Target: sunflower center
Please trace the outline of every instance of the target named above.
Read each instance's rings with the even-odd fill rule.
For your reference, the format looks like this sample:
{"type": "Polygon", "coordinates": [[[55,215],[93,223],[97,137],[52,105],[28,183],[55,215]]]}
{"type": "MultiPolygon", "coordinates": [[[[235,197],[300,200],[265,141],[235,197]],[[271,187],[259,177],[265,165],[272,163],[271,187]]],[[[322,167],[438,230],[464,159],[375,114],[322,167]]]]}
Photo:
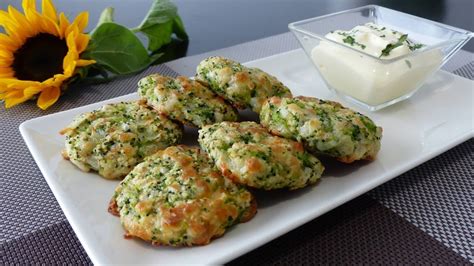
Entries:
{"type": "Polygon", "coordinates": [[[44,81],[52,77],[56,74],[63,73],[63,60],[69,50],[65,41],[51,34],[45,33],[41,33],[28,39],[14,54],[14,60],[11,68],[14,70],[16,78],[22,80],[44,81]]]}

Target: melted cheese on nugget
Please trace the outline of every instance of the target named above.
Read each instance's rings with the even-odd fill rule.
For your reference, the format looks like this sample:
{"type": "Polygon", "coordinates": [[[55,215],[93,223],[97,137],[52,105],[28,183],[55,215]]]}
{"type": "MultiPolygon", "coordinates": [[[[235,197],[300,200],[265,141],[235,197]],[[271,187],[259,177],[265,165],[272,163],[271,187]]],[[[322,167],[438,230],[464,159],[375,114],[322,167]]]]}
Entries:
{"type": "Polygon", "coordinates": [[[111,203],[113,213],[118,213],[127,235],[137,237],[157,245],[187,246],[208,244],[212,239],[223,235],[227,228],[237,223],[248,221],[256,214],[256,204],[252,194],[242,187],[234,184],[220,174],[205,153],[196,147],[173,146],[148,157],[131,172],[117,187],[111,203]]]}
{"type": "Polygon", "coordinates": [[[209,57],[201,62],[197,67],[197,71],[196,78],[207,83],[211,89],[221,96],[229,101],[236,107],[240,109],[249,108],[256,112],[260,112],[262,105],[267,98],[274,96],[287,97],[291,97],[291,92],[287,87],[273,76],[257,68],[248,68],[237,62],[223,57],[209,57]]]}
{"type": "Polygon", "coordinates": [[[320,178],[324,168],[318,159],[304,150],[302,144],[294,141],[271,135],[265,128],[254,122],[224,122],[202,128],[199,132],[199,142],[202,148],[208,153],[221,171],[235,182],[249,186],[266,190],[284,188],[294,189],[301,188],[314,183],[320,178]]]}
{"type": "Polygon", "coordinates": [[[260,122],[273,133],[281,136],[303,142],[308,149],[314,152],[324,154],[335,158],[346,163],[350,163],[354,161],[363,159],[368,160],[373,160],[380,149],[382,133],[382,128],[375,125],[373,121],[368,117],[343,106],[337,102],[327,101],[309,97],[283,98],[273,97],[264,105],[260,114],[260,122]]]}
{"type": "Polygon", "coordinates": [[[210,89],[198,82],[185,77],[181,77],[173,78],[154,74],[140,80],[138,84],[139,87],[138,92],[140,96],[147,101],[147,103],[162,114],[188,125],[194,126],[199,128],[206,125],[224,121],[237,121],[237,111],[228,103],[218,96],[210,89]]]}
{"type": "Polygon", "coordinates": [[[103,177],[109,179],[117,179],[122,178],[130,172],[134,166],[143,160],[143,158],[159,150],[175,144],[182,138],[182,128],[178,125],[139,102],[121,102],[123,103],[108,104],[94,111],[82,114],[75,119],[70,125],[60,132],[66,136],[64,156],[83,171],[95,170],[103,177]]]}

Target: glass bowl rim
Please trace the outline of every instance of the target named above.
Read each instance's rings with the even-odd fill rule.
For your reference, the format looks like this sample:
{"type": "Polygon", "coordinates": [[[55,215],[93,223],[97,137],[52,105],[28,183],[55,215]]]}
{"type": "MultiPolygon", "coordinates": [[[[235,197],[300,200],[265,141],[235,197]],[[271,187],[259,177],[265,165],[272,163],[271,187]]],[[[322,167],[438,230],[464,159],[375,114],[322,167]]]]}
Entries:
{"type": "Polygon", "coordinates": [[[297,32],[322,40],[327,41],[345,49],[349,49],[361,55],[366,56],[381,62],[381,63],[386,64],[417,55],[448,45],[456,43],[459,43],[459,47],[454,48],[454,52],[460,49],[463,44],[468,41],[474,36],[473,32],[434,21],[399,11],[377,5],[365,5],[357,8],[349,9],[328,14],[316,17],[306,19],[294,22],[288,24],[288,28],[293,32],[297,32]],[[435,45],[427,45],[425,49],[420,49],[404,55],[390,59],[383,59],[370,54],[365,53],[352,47],[345,45],[327,38],[323,35],[320,35],[310,31],[300,28],[301,25],[314,21],[321,20],[338,15],[372,8],[380,8],[392,11],[401,15],[410,17],[430,23],[464,35],[463,37],[443,41],[435,45]]]}

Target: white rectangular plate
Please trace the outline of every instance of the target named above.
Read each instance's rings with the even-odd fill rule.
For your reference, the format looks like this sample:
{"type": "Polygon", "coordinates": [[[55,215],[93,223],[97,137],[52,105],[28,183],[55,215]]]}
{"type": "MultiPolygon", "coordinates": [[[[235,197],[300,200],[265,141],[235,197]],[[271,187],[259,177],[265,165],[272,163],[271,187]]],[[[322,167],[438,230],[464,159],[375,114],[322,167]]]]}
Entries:
{"type": "MultiPolygon", "coordinates": [[[[375,113],[368,114],[377,124],[383,127],[382,148],[375,162],[333,167],[329,165],[320,184],[298,191],[281,193],[260,199],[258,213],[254,219],[247,223],[237,225],[222,237],[205,246],[188,248],[155,247],[138,240],[127,240],[122,237],[124,233],[118,218],[107,213],[107,205],[118,182],[106,180],[93,173],[83,173],[59,155],[65,141],[57,132],[64,127],[78,114],[95,109],[107,103],[137,99],[137,94],[132,94],[90,105],[26,121],[20,127],[20,131],[34,158],[74,230],[94,264],[121,263],[125,264],[190,263],[210,264],[227,262],[299,226],[393,178],[468,139],[473,137],[473,82],[439,70],[415,96],[408,100],[375,113]]],[[[258,67],[276,76],[291,89],[295,95],[304,95],[340,101],[328,91],[302,50],[296,50],[247,63],[250,66],[258,67]]],[[[196,131],[188,131],[186,143],[195,143],[196,131]]],[[[347,103],[342,103],[357,110],[358,108],[347,103]]]]}

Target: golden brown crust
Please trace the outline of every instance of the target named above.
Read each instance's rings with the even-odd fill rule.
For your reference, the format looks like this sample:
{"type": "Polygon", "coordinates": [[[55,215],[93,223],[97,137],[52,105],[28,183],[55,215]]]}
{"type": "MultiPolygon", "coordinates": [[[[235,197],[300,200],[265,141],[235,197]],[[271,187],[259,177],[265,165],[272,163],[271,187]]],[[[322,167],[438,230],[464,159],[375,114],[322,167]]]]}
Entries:
{"type": "Polygon", "coordinates": [[[278,97],[274,96],[270,98],[267,100],[267,101],[273,104],[280,104],[281,102],[281,97],[278,97]]]}
{"type": "Polygon", "coordinates": [[[115,199],[116,198],[112,198],[109,203],[108,208],[108,212],[115,216],[120,217],[120,213],[119,212],[117,203],[115,199]]]}
{"type": "Polygon", "coordinates": [[[59,134],[62,135],[63,135],[71,131],[72,129],[68,127],[65,128],[59,131],[59,134]]]}
{"type": "Polygon", "coordinates": [[[350,164],[355,161],[355,158],[347,156],[345,157],[340,157],[336,158],[338,161],[343,163],[350,164]]]}
{"type": "Polygon", "coordinates": [[[140,80],[138,84],[138,93],[141,98],[147,101],[148,105],[152,106],[155,110],[173,120],[178,121],[190,127],[195,127],[199,128],[205,125],[227,120],[234,121],[238,118],[237,110],[219,97],[210,89],[201,82],[187,77],[181,76],[174,78],[157,74],[152,74],[140,80]]]}
{"type": "Polygon", "coordinates": [[[369,155],[363,158],[359,159],[353,156],[339,157],[335,159],[338,160],[338,161],[343,163],[350,164],[354,162],[360,160],[369,161],[374,161],[376,158],[376,156],[369,155]]]}
{"type": "Polygon", "coordinates": [[[241,109],[250,108],[257,113],[260,112],[262,105],[269,97],[274,96],[291,97],[291,92],[287,87],[273,76],[257,68],[247,67],[235,61],[221,57],[210,57],[200,62],[195,72],[197,72],[196,77],[207,82],[209,87],[232,103],[234,107],[241,109]]]}
{"type": "Polygon", "coordinates": [[[224,176],[236,183],[251,187],[267,190],[285,188],[294,189],[301,188],[314,183],[320,177],[324,168],[317,158],[305,151],[301,143],[272,135],[262,126],[254,122],[245,121],[240,123],[224,122],[205,127],[199,131],[199,143],[210,155],[224,176]]]}
{"type": "MultiPolygon", "coordinates": [[[[320,103],[323,101],[319,99],[314,97],[304,96],[296,96],[295,99],[297,99],[308,102],[313,102],[320,103]]],[[[324,100],[325,105],[326,104],[329,104],[335,107],[340,108],[345,108],[343,105],[338,102],[333,101],[329,100],[324,100]]]]}
{"type": "Polygon", "coordinates": [[[66,149],[62,149],[61,151],[61,155],[62,155],[64,159],[69,160],[69,157],[67,152],[66,149]]]}
{"type": "Polygon", "coordinates": [[[380,149],[382,133],[382,128],[378,126],[368,117],[358,112],[345,107],[337,102],[310,97],[302,96],[298,96],[293,98],[280,98],[274,97],[268,100],[263,107],[260,116],[260,123],[268,129],[273,134],[298,141],[303,142],[307,150],[317,154],[324,154],[344,163],[351,163],[358,160],[373,160],[380,149]]]}
{"type": "Polygon", "coordinates": [[[227,164],[222,164],[222,166],[220,168],[221,172],[223,176],[229,179],[233,182],[236,183],[237,180],[235,179],[238,178],[234,175],[232,173],[228,167],[227,164]]]}
{"type": "Polygon", "coordinates": [[[257,202],[255,197],[253,196],[252,195],[252,199],[250,207],[247,210],[242,216],[240,220],[241,223],[244,223],[249,221],[256,215],[257,211],[257,202]]]}
{"type": "Polygon", "coordinates": [[[122,102],[107,104],[91,112],[84,113],[76,117],[67,128],[59,132],[65,135],[65,143],[66,153],[63,151],[63,157],[67,158],[80,169],[86,172],[93,170],[106,179],[120,179],[127,175],[135,165],[142,161],[144,157],[179,141],[182,135],[182,127],[176,124],[145,105],[144,101],[135,101],[131,102],[122,102]]]}
{"type": "Polygon", "coordinates": [[[109,206],[109,212],[113,214],[120,212],[121,221],[128,236],[133,236],[156,245],[185,246],[208,244],[214,238],[223,235],[228,227],[240,222],[243,216],[245,221],[255,216],[256,206],[252,194],[244,188],[235,184],[221,175],[207,155],[198,148],[178,145],[160,151],[149,157],[135,168],[116,189],[115,195],[109,206]]]}

